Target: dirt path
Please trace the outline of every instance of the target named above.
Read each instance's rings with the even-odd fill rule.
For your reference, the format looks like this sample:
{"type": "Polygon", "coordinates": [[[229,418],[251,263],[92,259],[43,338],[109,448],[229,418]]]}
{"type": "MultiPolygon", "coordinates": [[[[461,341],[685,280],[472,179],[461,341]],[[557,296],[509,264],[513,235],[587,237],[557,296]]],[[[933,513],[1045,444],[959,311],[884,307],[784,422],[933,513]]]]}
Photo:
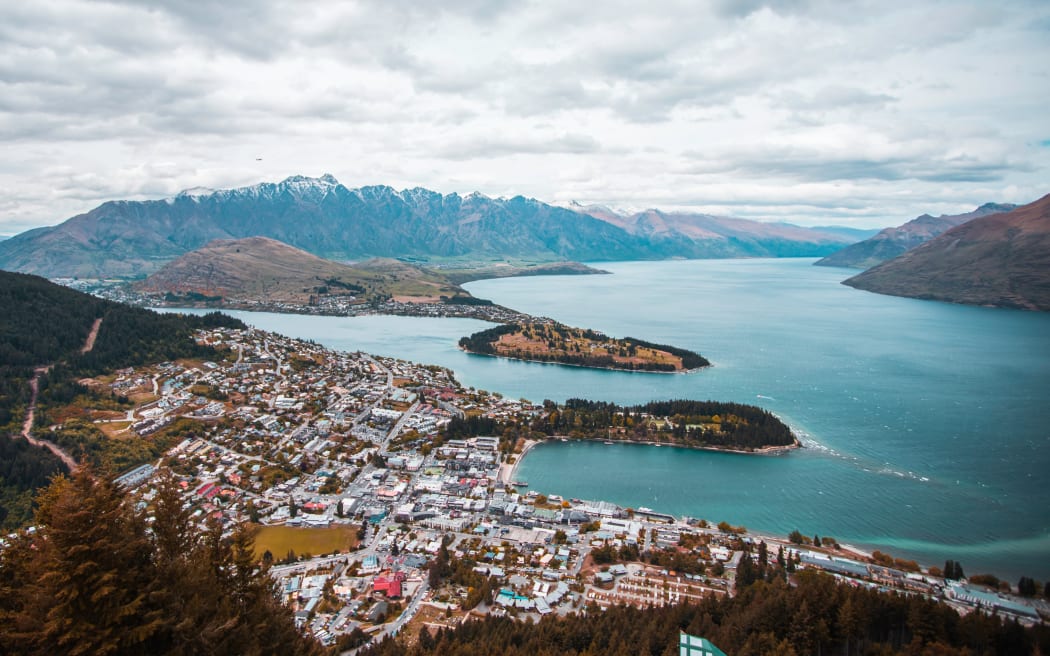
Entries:
{"type": "MultiPolygon", "coordinates": [[[[40,439],[32,437],[32,429],[34,424],[36,406],[39,390],[39,377],[49,371],[53,365],[48,365],[35,368],[33,377],[29,382],[31,390],[31,397],[26,417],[22,429],[21,436],[34,446],[46,448],[59,458],[71,472],[75,471],[79,466],[73,457],[60,447],[49,440],[40,439]]],[[[93,349],[103,318],[97,318],[94,322],[90,331],[80,352],[87,353],[93,349]]]]}
{"type": "Polygon", "coordinates": [[[86,339],[85,343],[81,350],[81,354],[90,352],[93,348],[98,335],[99,329],[102,322],[102,318],[97,318],[94,322],[90,332],[86,339]]]}
{"type": "Polygon", "coordinates": [[[39,387],[39,379],[41,375],[49,371],[51,367],[36,367],[33,378],[29,382],[31,390],[31,398],[26,418],[23,424],[22,436],[32,445],[46,448],[59,458],[72,473],[78,466],[77,462],[66,452],[57,445],[50,441],[32,437],[31,432],[35,417],[35,411],[39,387]]]}

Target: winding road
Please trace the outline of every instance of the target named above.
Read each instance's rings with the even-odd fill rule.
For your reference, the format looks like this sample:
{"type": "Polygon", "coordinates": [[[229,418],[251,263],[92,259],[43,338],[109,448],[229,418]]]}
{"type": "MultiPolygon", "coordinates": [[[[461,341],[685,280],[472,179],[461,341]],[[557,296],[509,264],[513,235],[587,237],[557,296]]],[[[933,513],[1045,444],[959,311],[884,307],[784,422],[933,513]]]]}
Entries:
{"type": "MultiPolygon", "coordinates": [[[[34,424],[36,405],[39,392],[39,377],[49,371],[54,365],[48,365],[34,368],[34,375],[30,381],[31,397],[26,417],[23,423],[21,436],[34,446],[46,448],[61,460],[71,473],[80,467],[73,457],[56,444],[48,440],[32,437],[32,429],[34,424]]],[[[94,322],[80,353],[88,353],[93,349],[103,318],[98,318],[94,322]]]]}

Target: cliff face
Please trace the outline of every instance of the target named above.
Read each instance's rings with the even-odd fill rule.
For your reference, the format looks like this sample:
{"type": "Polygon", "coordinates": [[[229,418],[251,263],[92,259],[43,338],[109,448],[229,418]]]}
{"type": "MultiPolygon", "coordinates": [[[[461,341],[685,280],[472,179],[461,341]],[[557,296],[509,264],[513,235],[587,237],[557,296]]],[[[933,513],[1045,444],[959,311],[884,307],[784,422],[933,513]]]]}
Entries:
{"type": "Polygon", "coordinates": [[[918,247],[843,282],[858,289],[887,294],[968,304],[1050,311],[1050,194],[1039,200],[1006,213],[999,213],[975,219],[948,231],[918,247]]]}
{"type": "Polygon", "coordinates": [[[817,261],[815,265],[867,269],[892,259],[959,225],[980,217],[1013,210],[1017,206],[1010,204],[987,203],[968,213],[935,217],[925,214],[914,219],[900,226],[887,228],[870,238],[848,246],[817,261]]]}

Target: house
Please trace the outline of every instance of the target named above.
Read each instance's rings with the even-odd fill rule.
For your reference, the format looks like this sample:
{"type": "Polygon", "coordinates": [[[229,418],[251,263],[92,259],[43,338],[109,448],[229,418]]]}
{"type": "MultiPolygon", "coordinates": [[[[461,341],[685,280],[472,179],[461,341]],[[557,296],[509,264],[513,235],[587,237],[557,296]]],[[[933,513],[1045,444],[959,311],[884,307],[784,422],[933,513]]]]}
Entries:
{"type": "Polygon", "coordinates": [[[373,624],[382,622],[388,611],[388,604],[384,601],[380,601],[373,606],[368,612],[365,619],[373,624]]]}
{"type": "Polygon", "coordinates": [[[396,599],[402,597],[402,584],[405,579],[405,574],[402,572],[396,572],[385,575],[379,576],[373,581],[373,592],[383,593],[389,599],[396,599]]]}

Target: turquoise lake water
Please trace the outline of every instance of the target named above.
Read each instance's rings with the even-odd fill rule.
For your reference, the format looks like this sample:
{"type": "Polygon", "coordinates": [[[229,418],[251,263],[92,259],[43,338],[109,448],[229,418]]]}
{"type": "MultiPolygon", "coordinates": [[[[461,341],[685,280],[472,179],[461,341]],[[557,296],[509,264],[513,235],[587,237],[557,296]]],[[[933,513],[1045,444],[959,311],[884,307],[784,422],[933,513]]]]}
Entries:
{"type": "Polygon", "coordinates": [[[779,457],[732,455],[663,447],[560,442],[540,445],[525,458],[516,475],[538,490],[566,496],[606,500],[780,533],[797,530],[934,564],[958,559],[969,574],[987,570],[1015,580],[1020,574],[1050,579],[1050,315],[971,307],[877,295],[839,285],[849,270],[811,266],[811,259],[601,263],[612,275],[487,280],[467,285],[473,294],[531,314],[550,316],[565,323],[697,350],[714,363],[710,369],[685,375],[627,373],[508,361],[462,353],[455,348],[458,338],[488,325],[481,321],[390,317],[337,318],[233,312],[252,325],[348,350],[358,350],[451,367],[464,384],[534,401],[580,397],[632,403],[671,398],[718,399],[756,404],[775,412],[801,436],[807,448],[779,457]]]}

